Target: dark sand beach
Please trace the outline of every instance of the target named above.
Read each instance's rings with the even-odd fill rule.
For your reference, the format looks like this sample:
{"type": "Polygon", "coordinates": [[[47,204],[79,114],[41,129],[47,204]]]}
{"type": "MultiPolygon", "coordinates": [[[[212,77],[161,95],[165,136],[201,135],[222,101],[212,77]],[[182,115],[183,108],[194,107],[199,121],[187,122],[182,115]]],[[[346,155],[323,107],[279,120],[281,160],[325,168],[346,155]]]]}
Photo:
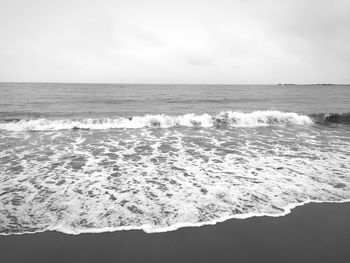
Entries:
{"type": "Polygon", "coordinates": [[[212,226],[207,226],[196,228],[184,228],[173,232],[154,234],[147,234],[141,231],[127,231],[96,234],[68,235],[56,232],[48,232],[35,234],[0,236],[0,252],[3,262],[114,262],[299,262],[350,262],[350,203],[337,204],[333,203],[324,203],[322,204],[310,204],[294,209],[292,213],[286,216],[277,218],[267,217],[253,218],[242,220],[231,220],[212,226]]]}

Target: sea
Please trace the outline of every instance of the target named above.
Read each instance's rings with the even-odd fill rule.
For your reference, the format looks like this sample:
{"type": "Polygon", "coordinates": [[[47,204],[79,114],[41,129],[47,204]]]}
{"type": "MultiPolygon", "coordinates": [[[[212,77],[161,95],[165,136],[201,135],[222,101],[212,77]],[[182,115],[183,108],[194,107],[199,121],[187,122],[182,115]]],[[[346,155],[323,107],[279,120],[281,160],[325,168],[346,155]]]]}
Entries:
{"type": "Polygon", "coordinates": [[[148,233],[172,231],[182,227],[194,227],[218,223],[232,218],[243,219],[256,216],[285,216],[297,206],[312,202],[350,202],[350,86],[342,85],[175,85],[22,83],[0,83],[0,234],[5,235],[57,231],[69,234],[92,233],[123,230],[142,230],[148,233]]]}

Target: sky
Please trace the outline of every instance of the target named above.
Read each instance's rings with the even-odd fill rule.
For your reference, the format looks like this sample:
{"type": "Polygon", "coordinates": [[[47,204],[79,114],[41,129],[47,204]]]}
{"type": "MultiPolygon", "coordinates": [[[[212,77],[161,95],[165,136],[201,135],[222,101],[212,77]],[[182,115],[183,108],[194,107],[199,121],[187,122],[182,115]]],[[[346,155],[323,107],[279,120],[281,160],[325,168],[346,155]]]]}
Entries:
{"type": "Polygon", "coordinates": [[[350,83],[350,0],[160,0],[124,0],[95,0],[0,0],[0,82],[66,82],[119,83],[170,83],[247,84],[306,83],[350,83]]]}

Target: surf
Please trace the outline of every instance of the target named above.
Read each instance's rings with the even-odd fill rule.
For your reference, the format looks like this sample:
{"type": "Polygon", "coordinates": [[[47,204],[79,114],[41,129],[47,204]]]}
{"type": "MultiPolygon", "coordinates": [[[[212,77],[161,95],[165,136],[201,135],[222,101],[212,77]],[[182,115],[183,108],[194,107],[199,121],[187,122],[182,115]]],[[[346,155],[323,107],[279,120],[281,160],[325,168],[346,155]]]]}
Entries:
{"type": "Polygon", "coordinates": [[[64,119],[49,119],[45,118],[33,119],[3,119],[0,123],[0,130],[15,131],[42,131],[65,130],[83,129],[88,130],[121,129],[156,128],[187,127],[202,127],[206,128],[211,127],[250,127],[276,125],[308,125],[314,122],[309,116],[299,114],[292,112],[270,111],[256,111],[247,113],[232,111],[224,111],[216,115],[202,114],[199,115],[192,113],[185,114],[176,116],[172,116],[161,114],[125,117],[107,118],[64,119]]]}

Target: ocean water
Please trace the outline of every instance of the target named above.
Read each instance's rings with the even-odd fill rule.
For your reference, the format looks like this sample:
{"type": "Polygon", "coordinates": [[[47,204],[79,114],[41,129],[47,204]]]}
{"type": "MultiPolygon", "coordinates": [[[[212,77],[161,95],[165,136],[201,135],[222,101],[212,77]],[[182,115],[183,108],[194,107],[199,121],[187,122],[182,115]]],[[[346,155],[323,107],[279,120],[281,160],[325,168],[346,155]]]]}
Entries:
{"type": "Polygon", "coordinates": [[[136,229],[152,233],[174,230],[180,227],[212,224],[232,218],[247,218],[253,216],[284,216],[294,207],[310,202],[345,202],[350,200],[350,86],[241,85],[133,85],[0,83],[0,234],[34,233],[49,230],[73,234],[136,229]]]}

